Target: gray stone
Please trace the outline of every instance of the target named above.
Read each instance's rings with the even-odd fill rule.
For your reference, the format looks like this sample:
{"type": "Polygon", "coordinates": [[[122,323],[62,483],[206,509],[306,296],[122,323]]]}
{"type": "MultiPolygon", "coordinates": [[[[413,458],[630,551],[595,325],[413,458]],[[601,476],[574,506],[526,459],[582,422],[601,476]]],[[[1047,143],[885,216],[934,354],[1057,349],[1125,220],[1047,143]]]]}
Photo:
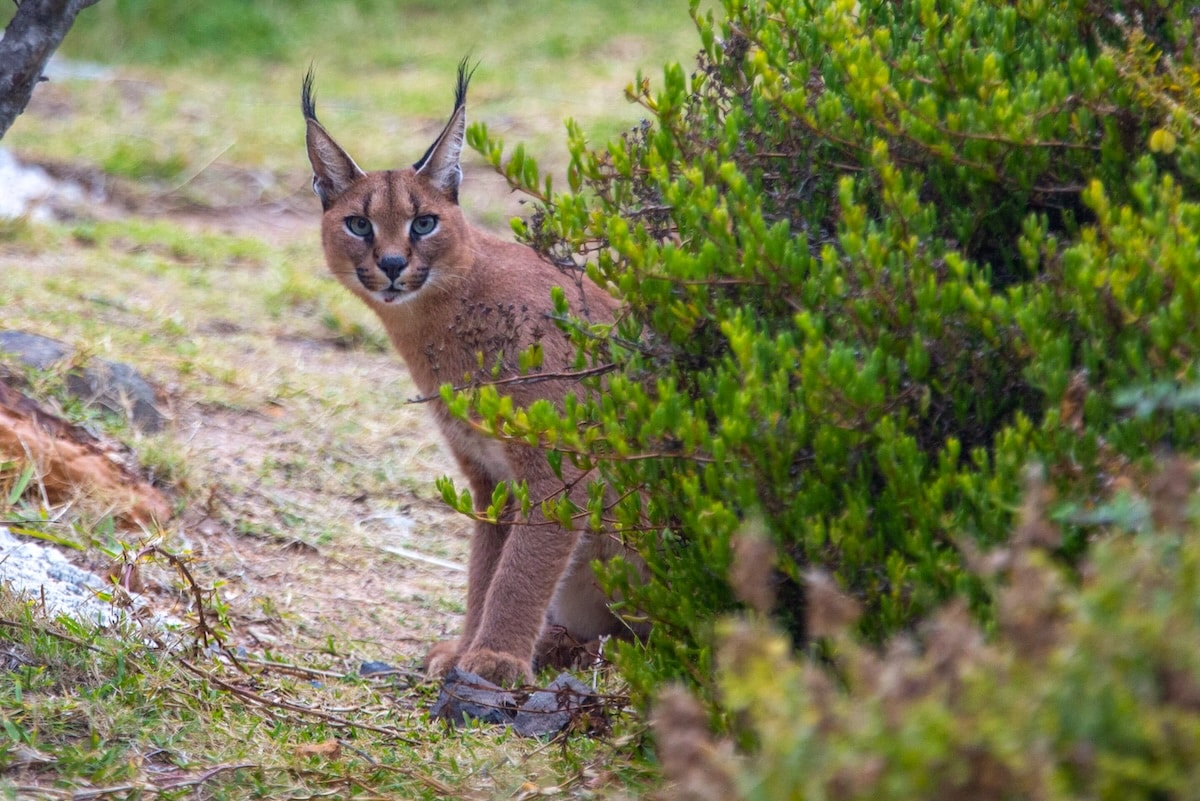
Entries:
{"type": "Polygon", "coordinates": [[[104,582],[96,576],[71,564],[61,552],[27,537],[19,537],[11,534],[7,528],[0,526],[0,583],[6,586],[10,591],[30,599],[42,610],[51,615],[62,614],[94,625],[108,626],[120,618],[120,609],[99,599],[98,594],[106,589],[104,582]]]}
{"type": "Polygon", "coordinates": [[[40,223],[49,222],[67,215],[71,209],[90,203],[101,202],[104,197],[102,192],[94,191],[88,192],[79,183],[55,179],[39,166],[23,164],[5,148],[0,147],[0,185],[5,188],[0,194],[0,219],[15,219],[24,217],[40,223]]]}
{"type": "Polygon", "coordinates": [[[517,734],[527,737],[552,736],[566,729],[577,716],[593,713],[602,718],[604,714],[601,699],[588,687],[568,673],[562,673],[544,689],[536,689],[531,692],[506,690],[474,674],[454,668],[447,676],[437,700],[431,710],[431,716],[446,719],[458,725],[469,718],[492,724],[510,725],[517,734]]]}
{"type": "Polygon", "coordinates": [[[564,730],[576,716],[589,711],[600,709],[600,700],[592,690],[568,673],[562,673],[545,689],[533,691],[520,707],[512,723],[514,731],[523,736],[530,737],[554,735],[564,730]]]}
{"type": "MultiPolygon", "coordinates": [[[[155,392],[149,383],[134,369],[126,364],[95,358],[86,363],[80,371],[73,371],[67,377],[67,391],[91,405],[101,407],[123,416],[133,425],[145,432],[154,433],[164,429],[166,417],[157,409],[155,392]]],[[[47,337],[20,331],[0,331],[0,354],[10,354],[25,365],[40,370],[47,370],[70,357],[74,351],[69,345],[47,337]]]]}
{"type": "Polygon", "coordinates": [[[130,422],[144,432],[153,433],[160,431],[164,427],[165,419],[155,406],[156,397],[153,389],[135,369],[122,363],[96,358],[88,362],[80,373],[72,373],[67,378],[68,391],[81,398],[90,405],[99,406],[126,417],[130,422]]]}
{"type": "Polygon", "coordinates": [[[5,330],[0,332],[0,353],[10,354],[29,367],[39,370],[48,370],[56,363],[69,357],[73,351],[69,346],[51,338],[20,331],[5,330]]]}
{"type": "Polygon", "coordinates": [[[447,675],[438,697],[430,713],[432,717],[445,719],[459,725],[469,718],[492,724],[510,724],[513,718],[516,702],[514,692],[503,689],[475,674],[460,670],[456,667],[447,675]]]}
{"type": "Polygon", "coordinates": [[[389,674],[395,672],[396,668],[389,664],[381,661],[365,661],[360,666],[358,672],[359,676],[369,677],[384,674],[389,674]]]}
{"type": "Polygon", "coordinates": [[[160,630],[182,630],[183,622],[173,616],[152,610],[146,598],[133,597],[132,606],[118,605],[102,599],[102,593],[111,592],[112,585],[95,575],[72,564],[59,549],[41,543],[33,537],[17,535],[0,524],[0,586],[31,603],[36,611],[52,616],[63,615],[93,627],[105,627],[132,622],[136,619],[160,630]]]}

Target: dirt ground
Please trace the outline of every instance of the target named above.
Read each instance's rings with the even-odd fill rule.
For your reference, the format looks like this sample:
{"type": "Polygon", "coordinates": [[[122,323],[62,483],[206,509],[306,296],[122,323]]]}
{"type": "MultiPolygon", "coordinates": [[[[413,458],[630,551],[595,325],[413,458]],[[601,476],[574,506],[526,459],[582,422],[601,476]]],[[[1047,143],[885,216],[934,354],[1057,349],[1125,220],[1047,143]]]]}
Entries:
{"type": "MultiPolygon", "coordinates": [[[[406,662],[418,660],[431,642],[452,634],[458,624],[455,598],[465,597],[465,561],[469,524],[447,512],[439,500],[414,496],[398,499],[330,492],[301,480],[296,487],[269,486],[258,480],[265,460],[304,447],[291,432],[278,430],[268,416],[242,412],[194,410],[179,421],[193,451],[217,477],[205,507],[185,512],[179,530],[200,568],[200,573],[221,584],[219,595],[232,614],[233,644],[276,653],[353,648],[353,658],[406,662]],[[290,521],[307,513],[332,521],[328,538],[320,543],[288,535],[290,521]]],[[[323,374],[335,378],[341,370],[363,369],[348,359],[321,358],[323,374]]],[[[430,483],[443,469],[438,455],[428,454],[422,471],[430,483]]],[[[401,372],[397,366],[375,363],[374,370],[401,372]]],[[[313,455],[320,459],[332,456],[322,449],[313,455]]]]}

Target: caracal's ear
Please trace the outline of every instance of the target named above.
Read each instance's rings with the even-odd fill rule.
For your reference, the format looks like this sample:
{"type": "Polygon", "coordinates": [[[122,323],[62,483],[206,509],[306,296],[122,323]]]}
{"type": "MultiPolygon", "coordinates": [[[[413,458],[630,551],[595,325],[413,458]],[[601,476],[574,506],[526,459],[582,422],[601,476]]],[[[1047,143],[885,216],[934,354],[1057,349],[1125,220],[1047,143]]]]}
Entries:
{"type": "Polygon", "coordinates": [[[336,198],[342,194],[354,181],[365,174],[347,153],[333,139],[316,118],[313,88],[314,75],[311,66],[304,79],[302,89],[302,109],[307,125],[306,140],[308,156],[313,170],[313,189],[320,199],[324,209],[328,209],[336,198]]]}
{"type": "Polygon", "coordinates": [[[462,176],[460,159],[465,137],[465,104],[467,88],[475,68],[468,69],[468,61],[465,57],[459,64],[458,69],[454,111],[442,132],[421,158],[413,165],[417,174],[426,176],[432,184],[454,202],[458,201],[458,191],[462,176]]]}

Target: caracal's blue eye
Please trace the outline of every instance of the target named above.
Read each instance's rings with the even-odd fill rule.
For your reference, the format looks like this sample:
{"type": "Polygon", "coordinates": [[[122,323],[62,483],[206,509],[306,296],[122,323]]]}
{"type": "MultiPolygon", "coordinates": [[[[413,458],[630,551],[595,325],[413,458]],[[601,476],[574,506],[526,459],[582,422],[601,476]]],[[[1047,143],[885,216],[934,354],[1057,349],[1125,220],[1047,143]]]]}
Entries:
{"type": "Polygon", "coordinates": [[[373,234],[373,227],[371,222],[367,218],[360,216],[350,216],[345,218],[345,225],[347,230],[356,237],[365,238],[373,234]]]}
{"type": "Polygon", "coordinates": [[[418,237],[430,234],[437,226],[438,218],[434,215],[422,215],[413,219],[411,226],[411,233],[418,237]]]}

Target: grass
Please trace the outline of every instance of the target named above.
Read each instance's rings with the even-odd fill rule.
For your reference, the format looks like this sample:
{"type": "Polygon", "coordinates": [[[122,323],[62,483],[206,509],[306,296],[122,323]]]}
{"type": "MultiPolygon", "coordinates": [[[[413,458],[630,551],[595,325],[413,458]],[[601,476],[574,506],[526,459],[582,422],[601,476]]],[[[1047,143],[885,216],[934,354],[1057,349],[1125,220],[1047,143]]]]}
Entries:
{"type": "Polygon", "coordinates": [[[552,782],[565,793],[573,786],[602,787],[605,782],[632,788],[646,784],[649,773],[623,757],[613,764],[613,743],[583,739],[568,750],[556,744],[531,746],[506,732],[481,728],[450,729],[411,704],[395,704],[395,696],[429,695],[427,690],[411,689],[406,678],[365,679],[336,655],[300,667],[262,658],[247,659],[238,670],[231,660],[181,652],[168,653],[140,643],[135,629],[103,638],[66,619],[48,620],[38,615],[35,604],[0,591],[0,635],[7,661],[0,697],[3,733],[0,737],[0,798],[31,798],[195,798],[198,792],[211,799],[308,797],[315,790],[332,797],[411,798],[531,797],[552,782]]]}
{"type": "MultiPolygon", "coordinates": [[[[94,355],[131,364],[156,385],[173,425],[151,437],[79,404],[64,392],[65,366],[25,378],[40,403],[126,443],[176,501],[180,515],[161,530],[120,530],[101,505],[45,503],[35,477],[7,458],[0,465],[0,518],[68,548],[78,563],[101,573],[152,543],[180,557],[203,592],[208,623],[248,657],[243,672],[182,631],[169,648],[148,643],[137,628],[99,633],[40,615],[37,600],[0,592],[0,708],[0,798],[420,798],[643,797],[657,781],[639,720],[621,717],[614,735],[541,743],[487,728],[448,729],[426,717],[434,688],[408,680],[365,680],[354,674],[366,659],[412,668],[431,643],[458,630],[465,596],[462,574],[392,554],[389,546],[465,563],[468,524],[443,508],[432,481],[453,468],[424,409],[404,403],[417,392],[368,313],[324,274],[298,107],[299,78],[315,63],[320,116],[366,168],[408,163],[420,155],[449,112],[455,64],[466,54],[478,61],[468,113],[554,169],[566,164],[561,123],[572,116],[602,140],[638,122],[637,109],[623,101],[624,85],[672,60],[689,61],[697,45],[685,2],[427,3],[212,2],[203,4],[106,0],[82,13],[62,52],[69,70],[53,74],[3,141],[20,156],[104,191],[110,199],[56,225],[0,221],[1,325],[61,339],[76,350],[75,362],[94,355]]],[[[474,154],[468,157],[464,205],[475,221],[497,229],[522,208],[474,154]]],[[[193,590],[165,558],[151,556],[138,565],[146,598],[196,625],[193,590]]]]}

